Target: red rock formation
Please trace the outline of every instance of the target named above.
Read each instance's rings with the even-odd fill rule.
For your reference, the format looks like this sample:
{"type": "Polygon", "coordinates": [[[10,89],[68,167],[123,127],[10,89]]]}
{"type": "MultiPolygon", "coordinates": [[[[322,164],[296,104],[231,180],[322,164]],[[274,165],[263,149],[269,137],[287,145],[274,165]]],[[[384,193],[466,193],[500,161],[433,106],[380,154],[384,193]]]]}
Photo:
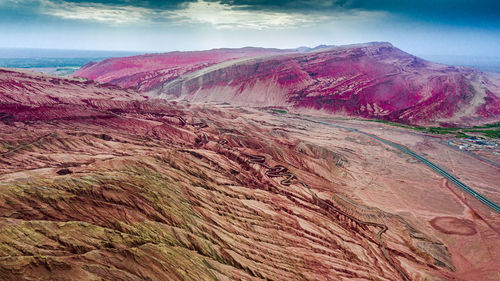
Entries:
{"type": "MultiPolygon", "coordinates": [[[[304,53],[292,53],[256,58],[246,55],[246,59],[218,63],[214,61],[173,75],[163,76],[167,79],[154,79],[145,86],[128,79],[126,84],[121,80],[137,75],[158,76],[155,72],[149,70],[149,64],[131,66],[127,64],[130,58],[123,58],[124,67],[109,77],[107,63],[97,64],[80,71],[78,75],[99,81],[108,82],[123,86],[137,86],[139,90],[168,99],[182,99],[199,102],[212,101],[252,106],[281,106],[300,112],[321,113],[383,119],[399,122],[424,125],[440,123],[455,124],[473,124],[491,122],[500,120],[500,80],[498,76],[486,74],[471,68],[446,66],[429,62],[406,53],[387,43],[371,43],[358,45],[337,47],[304,53]],[[102,75],[96,74],[102,71],[102,75]]],[[[163,62],[166,71],[171,69],[173,62],[168,58],[163,62]]],[[[118,63],[120,58],[112,61],[118,63]]],[[[142,60],[134,59],[140,64],[142,60]]],[[[206,62],[203,57],[200,62],[206,62]]]]}
{"type": "Polygon", "coordinates": [[[0,156],[0,280],[352,280],[436,280],[447,279],[494,280],[500,254],[495,251],[500,240],[482,221],[494,220],[483,209],[474,207],[474,218],[462,218],[465,204],[455,200],[430,206],[428,211],[419,205],[429,193],[435,198],[451,196],[447,190],[435,185],[436,181],[429,170],[419,170],[423,188],[411,182],[412,176],[402,165],[414,165],[390,149],[384,149],[359,136],[359,141],[346,141],[355,136],[350,132],[327,133],[322,126],[299,119],[284,118],[258,111],[226,107],[202,106],[148,99],[135,92],[89,82],[2,70],[0,74],[0,156]],[[386,191],[384,183],[396,176],[403,180],[391,189],[414,190],[397,195],[411,198],[395,200],[396,191],[386,191]],[[383,204],[376,200],[361,199],[374,189],[386,200],[383,204]],[[464,221],[477,233],[451,230],[464,221]],[[385,158],[385,167],[369,165],[374,159],[385,158]],[[481,241],[472,252],[467,241],[481,241]],[[428,221],[429,216],[443,217],[447,218],[428,221]]]}
{"type": "Polygon", "coordinates": [[[110,58],[97,63],[92,62],[84,66],[73,74],[76,76],[83,77],[103,83],[111,83],[126,88],[133,88],[142,92],[146,92],[160,88],[163,84],[188,73],[199,70],[211,65],[225,61],[246,57],[256,57],[291,52],[288,50],[253,48],[249,47],[240,49],[216,49],[207,51],[191,52],[174,52],[162,54],[151,54],[138,56],[119,58],[110,58]]]}

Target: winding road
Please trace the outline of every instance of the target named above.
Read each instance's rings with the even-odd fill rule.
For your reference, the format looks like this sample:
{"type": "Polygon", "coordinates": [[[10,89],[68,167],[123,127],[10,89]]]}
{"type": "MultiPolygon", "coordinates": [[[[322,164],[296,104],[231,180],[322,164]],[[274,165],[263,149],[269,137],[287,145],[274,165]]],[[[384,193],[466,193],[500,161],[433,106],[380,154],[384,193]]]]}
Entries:
{"type": "Polygon", "coordinates": [[[368,133],[359,130],[338,125],[323,121],[316,120],[307,118],[298,118],[304,120],[315,123],[326,125],[331,127],[340,128],[345,130],[362,134],[379,141],[403,152],[411,156],[426,165],[430,168],[450,181],[458,187],[468,193],[481,202],[498,213],[500,213],[500,206],[490,200],[476,191],[459,180],[454,176],[446,171],[442,168],[432,162],[408,149],[389,141],[368,133]]]}
{"type": "Polygon", "coordinates": [[[361,220],[343,211],[324,200],[319,198],[316,193],[312,191],[306,183],[297,179],[294,174],[290,173],[286,167],[279,165],[272,167],[265,163],[266,159],[265,156],[244,153],[227,145],[229,141],[222,139],[217,142],[227,149],[232,150],[241,154],[248,158],[247,162],[262,166],[268,170],[264,173],[270,177],[287,177],[279,183],[286,186],[293,184],[291,181],[296,180],[295,184],[299,184],[304,187],[311,193],[313,200],[319,207],[327,210],[331,210],[344,216],[350,219],[360,226],[371,226],[380,228],[376,236],[382,253],[386,259],[397,272],[399,273],[403,280],[410,281],[406,274],[394,261],[391,257],[381,236],[388,230],[387,226],[383,224],[361,220]]]}
{"type": "MultiPolygon", "coordinates": [[[[376,238],[383,255],[389,263],[399,274],[404,281],[410,281],[410,280],[404,271],[395,263],[387,249],[382,237],[382,236],[388,229],[387,225],[368,221],[363,221],[343,211],[329,202],[319,198],[316,193],[312,191],[310,187],[305,182],[301,181],[292,173],[285,166],[277,165],[273,167],[266,164],[266,160],[265,156],[245,153],[237,149],[230,146],[227,140],[223,139],[219,138],[216,142],[219,144],[217,151],[220,152],[220,148],[223,147],[247,158],[247,162],[259,165],[266,168],[265,175],[272,178],[279,177],[284,177],[285,179],[281,180],[280,185],[289,186],[293,184],[300,184],[310,192],[312,196],[312,202],[317,205],[322,209],[335,212],[351,220],[358,225],[366,227],[370,226],[379,228],[376,238]]],[[[188,125],[199,129],[208,127],[208,124],[203,121],[196,123],[189,123],[181,116],[177,117],[180,122],[179,126],[184,126],[188,125]]],[[[201,132],[201,136],[198,136],[195,142],[202,145],[209,142],[211,140],[206,133],[201,132]]],[[[355,131],[354,129],[345,128],[346,130],[355,131]]],[[[308,121],[316,122],[317,121],[309,120],[308,121]]],[[[330,125],[337,126],[332,124],[330,125]]]]}

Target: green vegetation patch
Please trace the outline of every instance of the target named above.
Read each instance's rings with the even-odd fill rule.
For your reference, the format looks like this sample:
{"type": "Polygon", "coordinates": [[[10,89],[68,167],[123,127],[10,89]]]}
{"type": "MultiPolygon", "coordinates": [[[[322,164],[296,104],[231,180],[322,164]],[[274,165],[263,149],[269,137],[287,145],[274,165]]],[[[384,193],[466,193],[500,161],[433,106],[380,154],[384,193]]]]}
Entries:
{"type": "Polygon", "coordinates": [[[454,134],[458,138],[466,138],[471,137],[465,133],[477,133],[481,134],[486,137],[491,138],[500,138],[500,122],[493,123],[480,126],[475,126],[471,128],[453,127],[430,127],[414,126],[383,120],[370,119],[365,121],[381,123],[386,124],[393,126],[398,127],[435,134],[454,134]]]}
{"type": "Polygon", "coordinates": [[[387,124],[393,126],[405,128],[415,130],[421,131],[425,131],[427,129],[424,127],[416,126],[412,126],[394,122],[390,121],[374,119],[369,119],[365,121],[367,121],[381,123],[387,124]]]}
{"type": "Polygon", "coordinates": [[[494,122],[496,123],[485,124],[481,126],[474,126],[474,128],[500,128],[500,122],[494,122]]]}
{"type": "Polygon", "coordinates": [[[268,109],[271,111],[275,113],[281,114],[285,114],[289,113],[285,110],[281,109],[270,108],[272,109],[268,109]]]}
{"type": "Polygon", "coordinates": [[[481,130],[465,129],[464,132],[469,132],[480,133],[489,138],[500,138],[500,130],[481,130]]]}

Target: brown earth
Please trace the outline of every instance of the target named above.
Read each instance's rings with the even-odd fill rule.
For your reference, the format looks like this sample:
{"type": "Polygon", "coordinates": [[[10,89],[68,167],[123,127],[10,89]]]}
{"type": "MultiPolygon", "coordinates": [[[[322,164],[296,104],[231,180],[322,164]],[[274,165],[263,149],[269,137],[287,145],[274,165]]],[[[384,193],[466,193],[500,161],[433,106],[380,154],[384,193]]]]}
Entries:
{"type": "Polygon", "coordinates": [[[460,219],[453,217],[436,217],[430,221],[431,225],[437,230],[447,234],[468,235],[473,235],[477,233],[474,222],[470,220],[464,219],[460,219]]]}

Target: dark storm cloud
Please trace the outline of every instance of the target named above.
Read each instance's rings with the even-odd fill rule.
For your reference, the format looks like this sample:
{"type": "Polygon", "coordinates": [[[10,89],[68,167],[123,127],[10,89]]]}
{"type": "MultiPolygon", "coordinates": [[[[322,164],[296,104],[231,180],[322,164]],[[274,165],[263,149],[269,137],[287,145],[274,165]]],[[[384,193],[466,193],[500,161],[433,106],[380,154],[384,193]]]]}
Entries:
{"type": "Polygon", "coordinates": [[[291,1],[283,0],[272,1],[260,0],[222,0],[221,2],[226,4],[240,6],[246,6],[246,9],[283,11],[306,12],[326,12],[353,10],[378,11],[383,11],[408,17],[425,19],[428,18],[459,21],[480,19],[479,20],[489,19],[500,20],[500,0],[379,0],[375,1],[357,0],[295,0],[291,1]]]}
{"type": "Polygon", "coordinates": [[[408,51],[435,54],[482,54],[497,55],[500,42],[500,0],[379,0],[375,1],[353,0],[191,0],[143,1],[121,0],[0,0],[0,46],[21,47],[125,49],[130,50],[170,50],[179,49],[188,50],[219,47],[259,46],[288,48],[301,45],[340,44],[373,41],[389,41],[408,51]]]}
{"type": "Polygon", "coordinates": [[[486,19],[493,20],[500,20],[500,1],[494,0],[433,0],[427,0],[411,1],[407,0],[395,1],[386,0],[374,1],[364,1],[356,0],[348,4],[349,7],[369,10],[380,9],[393,13],[397,13],[411,17],[422,18],[431,18],[438,21],[447,19],[455,21],[482,20],[486,19]]]}
{"type": "Polygon", "coordinates": [[[104,0],[90,0],[84,1],[68,0],[65,2],[80,3],[87,3],[102,4],[116,6],[133,6],[147,8],[163,10],[173,10],[182,8],[182,6],[190,2],[195,2],[198,0],[179,0],[157,1],[141,1],[119,0],[108,1],[104,0]]]}
{"type": "MultiPolygon", "coordinates": [[[[417,13],[430,14],[454,14],[458,16],[476,15],[483,14],[500,16],[500,1],[496,0],[477,0],[473,1],[469,0],[379,0],[375,1],[357,0],[277,0],[273,1],[263,0],[206,0],[210,2],[218,2],[234,6],[245,6],[246,9],[281,11],[315,11],[338,10],[352,9],[375,10],[394,12],[399,12],[409,14],[417,13]]],[[[176,9],[181,8],[184,4],[192,2],[197,2],[197,0],[142,1],[120,0],[94,0],[80,1],[70,0],[66,2],[81,3],[96,3],[121,6],[125,5],[143,7],[157,9],[176,9]]]]}
{"type": "MultiPolygon", "coordinates": [[[[337,12],[362,11],[379,11],[414,19],[445,23],[462,23],[471,24],[485,22],[492,22],[500,23],[500,0],[375,0],[295,0],[277,0],[273,1],[265,0],[204,0],[204,1],[224,4],[241,10],[279,12],[288,12],[308,14],[325,14],[337,12]]],[[[67,0],[48,0],[55,4],[59,3],[92,4],[120,7],[124,6],[145,8],[160,11],[176,11],[184,8],[190,3],[194,3],[199,0],[177,0],[159,1],[153,0],[143,1],[121,0],[89,0],[85,1],[67,0]]],[[[8,1],[14,3],[24,1],[8,1]]],[[[23,7],[29,10],[32,7],[23,7]]]]}
{"type": "MultiPolygon", "coordinates": [[[[284,9],[303,10],[336,9],[342,8],[347,9],[361,9],[410,12],[415,11],[440,12],[456,12],[460,13],[473,11],[496,12],[500,12],[500,1],[492,0],[420,0],[379,0],[375,1],[357,0],[294,0],[290,1],[284,0],[269,1],[259,0],[222,0],[220,2],[232,5],[246,5],[258,9],[284,9]]],[[[214,2],[219,0],[210,0],[214,2]]]]}
{"type": "MultiPolygon", "coordinates": [[[[489,21],[500,22],[500,0],[494,0],[379,0],[375,1],[357,0],[277,0],[273,1],[263,0],[204,0],[207,2],[217,2],[235,7],[236,9],[260,11],[292,12],[297,13],[317,13],[348,12],[352,10],[361,11],[380,11],[410,18],[445,23],[469,23],[489,21]]],[[[181,9],[189,3],[197,2],[197,0],[147,1],[116,0],[112,1],[100,0],[84,1],[86,2],[120,6],[133,6],[159,10],[174,10],[181,9]]],[[[81,3],[83,1],[70,1],[68,2],[81,3]]]]}

